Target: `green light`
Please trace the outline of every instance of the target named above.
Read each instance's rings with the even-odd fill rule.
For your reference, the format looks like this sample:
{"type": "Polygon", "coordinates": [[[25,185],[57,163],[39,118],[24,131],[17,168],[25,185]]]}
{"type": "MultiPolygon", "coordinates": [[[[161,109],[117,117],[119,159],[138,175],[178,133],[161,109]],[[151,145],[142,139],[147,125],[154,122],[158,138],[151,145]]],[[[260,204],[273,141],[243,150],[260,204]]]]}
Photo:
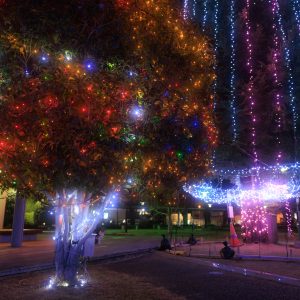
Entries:
{"type": "Polygon", "coordinates": [[[177,151],[176,154],[176,155],[179,160],[183,160],[184,156],[182,152],[181,151],[177,151]]]}
{"type": "Polygon", "coordinates": [[[114,70],[116,68],[116,64],[114,63],[108,62],[107,65],[109,70],[114,70]]]}

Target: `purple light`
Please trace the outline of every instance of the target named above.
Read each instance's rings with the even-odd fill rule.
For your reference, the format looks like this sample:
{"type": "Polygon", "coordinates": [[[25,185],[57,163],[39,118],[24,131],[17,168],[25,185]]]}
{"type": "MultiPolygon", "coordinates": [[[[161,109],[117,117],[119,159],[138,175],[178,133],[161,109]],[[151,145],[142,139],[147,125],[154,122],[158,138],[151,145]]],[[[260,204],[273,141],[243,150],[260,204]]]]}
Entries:
{"type": "Polygon", "coordinates": [[[252,150],[253,157],[255,165],[257,164],[258,160],[258,156],[256,148],[256,117],[254,112],[255,108],[255,103],[253,89],[253,81],[254,77],[253,72],[253,62],[252,64],[253,56],[252,57],[253,46],[250,37],[251,28],[250,19],[250,15],[249,17],[250,12],[251,0],[247,0],[246,3],[245,21],[246,27],[246,37],[248,56],[246,63],[246,64],[248,68],[249,79],[248,96],[248,101],[250,105],[250,116],[252,123],[250,130],[252,150]]]}
{"type": "Polygon", "coordinates": [[[274,103],[275,119],[277,130],[276,129],[277,134],[276,139],[278,151],[275,157],[277,164],[280,164],[282,159],[282,152],[280,148],[281,144],[281,141],[279,137],[279,133],[282,127],[282,121],[283,117],[282,115],[281,108],[282,96],[280,92],[282,84],[279,80],[278,74],[279,62],[280,53],[279,42],[276,25],[275,24],[275,13],[277,6],[277,2],[273,0],[270,2],[271,6],[273,23],[272,29],[273,27],[273,37],[274,49],[272,59],[273,57],[273,62],[272,66],[273,72],[273,83],[276,90],[274,97],[274,103]]]}

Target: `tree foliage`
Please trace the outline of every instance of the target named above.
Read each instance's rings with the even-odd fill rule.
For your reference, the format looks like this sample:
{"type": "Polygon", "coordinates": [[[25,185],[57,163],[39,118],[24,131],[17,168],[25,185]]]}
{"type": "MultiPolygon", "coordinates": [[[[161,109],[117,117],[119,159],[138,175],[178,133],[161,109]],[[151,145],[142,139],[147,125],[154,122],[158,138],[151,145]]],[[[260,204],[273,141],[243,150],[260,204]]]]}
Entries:
{"type": "Polygon", "coordinates": [[[172,176],[183,181],[188,175],[195,176],[203,173],[209,167],[211,146],[216,143],[216,131],[213,121],[210,90],[214,76],[212,69],[213,56],[208,40],[197,32],[196,28],[182,19],[177,8],[169,1],[65,1],[8,1],[0,8],[1,22],[1,94],[0,147],[1,181],[4,186],[17,186],[19,190],[52,192],[62,188],[84,188],[91,191],[123,182],[127,175],[133,173],[147,179],[149,185],[165,176],[172,176]]]}

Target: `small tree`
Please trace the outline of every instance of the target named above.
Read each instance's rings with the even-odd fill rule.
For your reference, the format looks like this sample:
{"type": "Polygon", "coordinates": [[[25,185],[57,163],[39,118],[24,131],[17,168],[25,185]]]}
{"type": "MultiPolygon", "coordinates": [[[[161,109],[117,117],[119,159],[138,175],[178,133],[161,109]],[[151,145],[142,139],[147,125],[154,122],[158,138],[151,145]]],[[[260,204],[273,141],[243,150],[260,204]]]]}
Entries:
{"type": "Polygon", "coordinates": [[[4,34],[0,36],[6,64],[3,68],[7,75],[1,97],[0,150],[1,183],[5,187],[15,186],[20,194],[41,193],[55,203],[56,231],[56,284],[78,284],[76,274],[85,243],[101,219],[108,199],[105,195],[112,190],[119,189],[130,176],[138,177],[140,182],[148,187],[158,184],[166,175],[179,182],[204,173],[209,168],[211,148],[216,142],[216,130],[213,122],[212,109],[211,84],[214,78],[212,70],[212,54],[207,40],[199,34],[194,26],[185,22],[170,1],[104,1],[100,6],[93,1],[39,1],[24,0],[21,5],[18,1],[11,1],[0,9],[0,14],[3,18],[4,34]]]}

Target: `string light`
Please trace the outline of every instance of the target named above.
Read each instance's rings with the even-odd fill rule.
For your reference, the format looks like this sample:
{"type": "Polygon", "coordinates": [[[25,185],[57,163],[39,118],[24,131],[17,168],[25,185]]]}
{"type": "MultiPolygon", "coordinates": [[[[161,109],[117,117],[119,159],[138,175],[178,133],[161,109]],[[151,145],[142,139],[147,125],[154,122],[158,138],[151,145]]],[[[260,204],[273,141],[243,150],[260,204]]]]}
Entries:
{"type": "Polygon", "coordinates": [[[204,0],[203,3],[203,17],[202,26],[203,30],[205,29],[207,21],[208,13],[207,4],[208,6],[208,0],[204,0]]]}
{"type": "Polygon", "coordinates": [[[260,199],[254,198],[249,201],[243,201],[242,205],[241,216],[241,223],[242,235],[245,240],[249,241],[259,241],[267,239],[268,225],[267,223],[265,209],[260,199]]]}
{"type": "Polygon", "coordinates": [[[192,12],[194,17],[196,16],[196,5],[197,1],[195,0],[193,0],[192,12]]]}
{"type": "MultiPolygon", "coordinates": [[[[279,138],[279,132],[281,131],[282,127],[281,104],[282,95],[280,93],[279,89],[281,85],[278,78],[278,72],[277,67],[278,69],[279,46],[278,37],[276,29],[275,20],[275,16],[274,12],[276,11],[276,1],[271,1],[272,17],[273,21],[273,25],[272,27],[274,32],[273,35],[274,42],[273,63],[274,68],[273,71],[273,77],[275,89],[275,115],[277,126],[277,134],[276,138],[277,142],[277,145],[279,149],[278,153],[276,155],[276,163],[279,164],[282,159],[282,153],[280,147],[281,142],[279,138]]],[[[287,199],[285,202],[285,214],[287,222],[287,228],[288,236],[292,235],[291,218],[290,202],[287,199]]]]}
{"type": "MultiPolygon", "coordinates": [[[[282,159],[282,153],[280,148],[281,142],[279,136],[279,134],[282,129],[282,119],[281,104],[282,96],[280,91],[281,83],[282,82],[279,82],[278,74],[279,60],[280,53],[278,37],[276,29],[275,21],[275,17],[273,13],[272,17],[273,21],[272,27],[273,31],[273,38],[274,48],[272,56],[273,62],[272,66],[273,66],[272,72],[273,74],[273,82],[275,90],[274,101],[275,120],[276,126],[276,139],[278,151],[275,158],[277,164],[280,164],[282,159]]],[[[275,3],[273,0],[271,3],[271,8],[273,12],[275,9],[275,3]]]]}
{"type": "Polygon", "coordinates": [[[236,176],[245,177],[257,174],[257,172],[261,172],[259,173],[265,172],[281,174],[289,173],[290,172],[294,173],[300,171],[300,162],[296,162],[292,164],[279,164],[268,166],[256,166],[251,168],[239,169],[218,169],[216,170],[216,174],[218,174],[222,176],[236,176]]]}
{"type": "MultiPolygon", "coordinates": [[[[214,48],[215,58],[214,69],[215,73],[217,71],[218,63],[217,57],[219,45],[218,35],[219,31],[219,25],[218,21],[219,13],[219,4],[218,0],[215,0],[214,13],[214,48]]],[[[214,109],[215,111],[217,100],[217,86],[218,82],[217,80],[218,76],[216,76],[213,87],[213,96],[214,98],[213,103],[214,109]]]]}
{"type": "Polygon", "coordinates": [[[293,10],[295,18],[296,24],[298,28],[298,34],[300,34],[300,1],[298,0],[291,0],[293,10]]]}
{"type": "MultiPolygon", "coordinates": [[[[255,102],[253,88],[254,73],[253,64],[253,56],[252,33],[252,29],[250,21],[251,0],[246,0],[245,20],[246,26],[246,39],[248,56],[246,65],[248,69],[249,79],[247,93],[247,99],[249,104],[250,110],[251,126],[250,130],[251,138],[251,145],[254,162],[254,165],[257,165],[258,160],[258,156],[256,146],[256,125],[255,106],[255,102]]],[[[249,238],[250,236],[253,237],[258,233],[260,237],[261,231],[266,231],[265,215],[265,211],[262,207],[262,200],[260,199],[251,198],[247,201],[243,201],[241,206],[242,224],[242,230],[244,237],[249,238]]],[[[257,170],[256,174],[251,178],[252,190],[255,190],[256,183],[259,176],[259,171],[257,170]]]]}
{"type": "Polygon", "coordinates": [[[232,137],[232,141],[235,142],[237,141],[237,132],[236,111],[236,84],[235,80],[236,72],[236,65],[235,67],[236,59],[236,53],[235,46],[236,48],[235,33],[235,0],[231,0],[230,7],[230,38],[231,42],[230,46],[231,48],[230,69],[230,97],[231,95],[230,104],[231,113],[232,129],[233,134],[232,137]]]}
{"type": "Polygon", "coordinates": [[[253,47],[251,39],[252,27],[251,29],[250,18],[251,0],[246,0],[245,22],[246,24],[246,39],[248,55],[246,65],[248,69],[249,79],[247,94],[248,102],[249,102],[251,122],[252,122],[250,133],[251,133],[251,143],[253,156],[254,160],[254,164],[257,164],[258,160],[258,156],[256,148],[256,117],[254,112],[255,108],[255,102],[253,90],[253,81],[254,77],[253,62],[253,47]]]}
{"type": "MultiPolygon", "coordinates": [[[[218,60],[217,61],[219,42],[218,38],[219,28],[218,20],[219,12],[219,4],[218,0],[215,0],[214,11],[214,49],[215,59],[213,68],[215,73],[217,72],[218,60]]],[[[217,90],[218,80],[218,76],[216,76],[213,86],[213,109],[215,113],[217,101],[217,90]]],[[[215,168],[216,152],[214,149],[212,156],[212,167],[213,171],[215,168]]]]}
{"type": "Polygon", "coordinates": [[[291,237],[293,233],[292,226],[292,215],[290,205],[290,203],[287,199],[285,202],[285,214],[287,226],[287,233],[289,238],[291,237]]]}
{"type": "MultiPolygon", "coordinates": [[[[183,190],[191,195],[195,198],[208,203],[219,204],[223,204],[234,203],[239,206],[242,206],[242,210],[244,209],[243,206],[246,202],[246,206],[251,205],[247,202],[255,201],[255,206],[259,205],[263,208],[265,203],[274,203],[285,202],[291,199],[299,196],[299,189],[291,182],[284,184],[277,184],[269,182],[262,184],[258,189],[250,189],[246,187],[236,186],[235,188],[227,189],[223,189],[220,187],[214,187],[208,183],[204,183],[188,185],[183,185],[183,190]]],[[[246,208],[250,210],[250,207],[246,208]]]]}
{"type": "Polygon", "coordinates": [[[295,150],[295,159],[297,159],[297,122],[298,116],[296,108],[296,101],[294,87],[294,80],[292,71],[291,62],[290,51],[288,47],[288,43],[286,34],[284,30],[282,18],[281,14],[278,0],[268,0],[270,1],[268,2],[272,4],[272,11],[274,18],[277,22],[278,30],[280,31],[285,55],[284,54],[287,72],[288,80],[288,88],[289,100],[292,113],[293,127],[294,136],[295,150]]]}
{"type": "Polygon", "coordinates": [[[183,16],[185,20],[188,18],[189,14],[189,0],[184,0],[183,12],[183,16]]]}

